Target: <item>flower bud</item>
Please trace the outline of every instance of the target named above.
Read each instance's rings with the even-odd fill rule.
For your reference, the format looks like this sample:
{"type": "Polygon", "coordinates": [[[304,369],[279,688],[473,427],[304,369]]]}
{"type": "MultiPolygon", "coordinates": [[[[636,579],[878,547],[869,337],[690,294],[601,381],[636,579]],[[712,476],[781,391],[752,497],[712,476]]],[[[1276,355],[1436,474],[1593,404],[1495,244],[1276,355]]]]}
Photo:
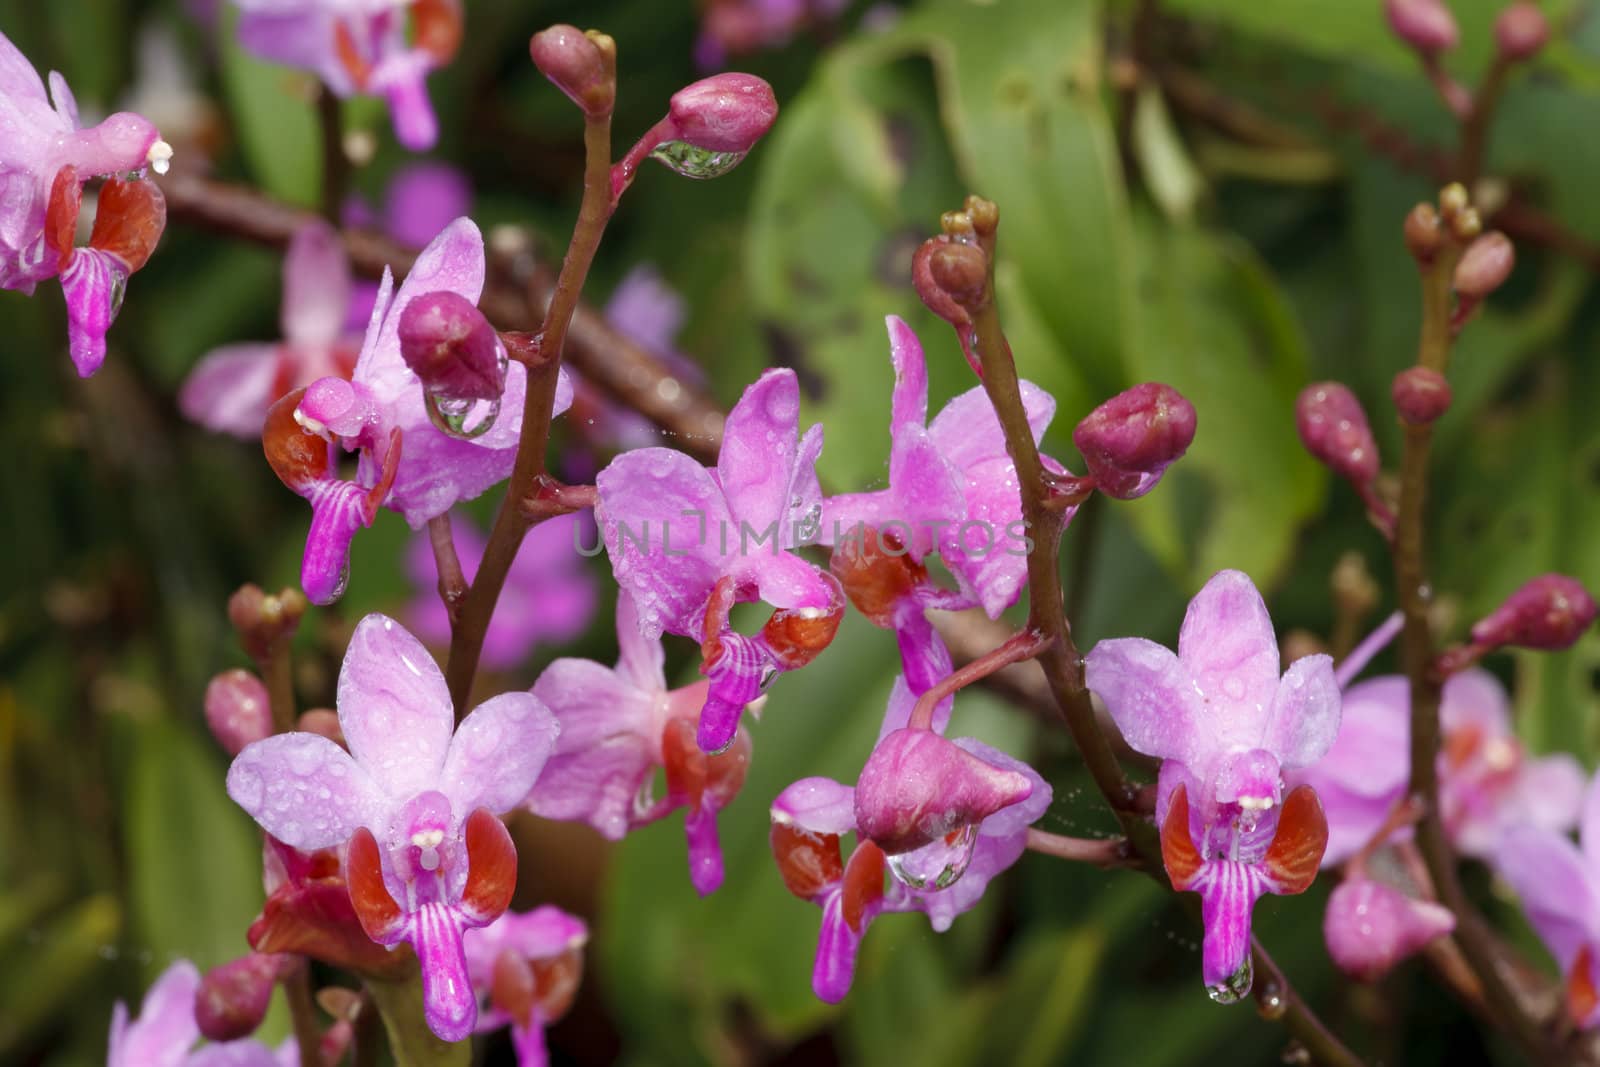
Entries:
{"type": "Polygon", "coordinates": [[[1480,301],[1504,283],[1514,266],[1515,256],[1513,245],[1505,235],[1497,231],[1491,231],[1475,239],[1464,253],[1455,270],[1453,284],[1455,291],[1463,300],[1480,301]]]}
{"type": "Polygon", "coordinates": [[[1445,376],[1432,368],[1413,366],[1397,374],[1393,382],[1392,397],[1401,421],[1411,425],[1427,425],[1442,416],[1449,408],[1452,397],[1451,389],[1445,376]]]}
{"type": "Polygon", "coordinates": [[[927,259],[928,274],[934,285],[964,309],[970,310],[982,302],[988,281],[988,259],[984,252],[976,246],[956,241],[937,242],[929,251],[927,259]]]}
{"type": "Polygon", "coordinates": [[[327,738],[342,746],[346,744],[337,714],[334,710],[327,708],[312,708],[300,714],[296,726],[298,731],[316,734],[327,738]]]}
{"type": "Polygon", "coordinates": [[[287,588],[275,595],[266,595],[258,585],[246,584],[233,594],[228,602],[228,615],[248,655],[259,661],[267,657],[276,643],[293,635],[308,605],[305,596],[297,589],[287,588]]]}
{"type": "Polygon", "coordinates": [[[458,400],[495,400],[503,394],[505,378],[495,331],[480,311],[464,297],[447,289],[421,295],[408,302],[400,314],[398,332],[401,356],[429,391],[458,400]]]}
{"type": "Polygon", "coordinates": [[[203,978],[195,994],[194,1017],[202,1035],[210,1041],[227,1042],[247,1037],[259,1027],[269,1006],[274,984],[279,976],[284,958],[277,954],[252,953],[212,969],[203,978]]]}
{"type": "Polygon", "coordinates": [[[204,711],[208,726],[221,747],[231,756],[237,755],[247,744],[270,736],[273,731],[268,689],[259,678],[244,669],[233,669],[217,675],[208,683],[204,699],[204,711]]]}
{"type": "Polygon", "coordinates": [[[1473,643],[1485,649],[1509,645],[1546,650],[1562,650],[1574,644],[1596,619],[1596,602],[1576,579],[1560,574],[1547,574],[1530,580],[1510,596],[1492,613],[1473,626],[1471,633],[1473,643]]]}
{"type": "Polygon", "coordinates": [[[1434,55],[1455,47],[1459,39],[1459,29],[1452,13],[1442,0],[1384,0],[1385,14],[1392,32],[1410,47],[1425,55],[1434,55]]]}
{"type": "Polygon", "coordinates": [[[860,831],[891,855],[913,851],[969,826],[973,826],[1002,809],[1025,800],[1032,793],[1032,783],[1021,773],[996,767],[928,729],[903,728],[892,732],[879,742],[862,771],[855,794],[856,821],[860,831]]]}
{"type": "Polygon", "coordinates": [[[1443,234],[1438,213],[1433,205],[1425,202],[1416,205],[1404,220],[1403,235],[1407,249],[1420,266],[1425,267],[1432,263],[1443,244],[1443,234]]]}
{"type": "Polygon", "coordinates": [[[1133,499],[1150,491],[1159,482],[1165,469],[1184,454],[1194,438],[1197,416],[1193,405],[1174,388],[1160,383],[1143,383],[1102,403],[1074,429],[1073,438],[1098,489],[1115,499],[1133,499]]]}
{"type": "MultiPolygon", "coordinates": [[[[933,274],[933,257],[954,244],[947,237],[942,236],[929,239],[922,244],[914,255],[912,269],[913,286],[922,302],[937,316],[960,329],[970,325],[971,319],[967,311],[933,274]]],[[[973,264],[967,256],[968,262],[959,270],[956,261],[940,262],[940,275],[957,284],[962,291],[970,291],[973,283],[970,273],[973,264]]],[[[987,267],[985,262],[982,268],[986,274],[987,267]]],[[[974,250],[980,257],[982,251],[974,250]]]]}
{"type": "Polygon", "coordinates": [[[771,86],[764,80],[753,75],[731,72],[713,76],[690,84],[673,95],[669,104],[669,117],[676,131],[676,139],[710,152],[743,154],[749,152],[774,123],[778,108],[771,86]]]}
{"type": "Polygon", "coordinates": [[[1526,0],[1517,0],[1500,12],[1494,23],[1494,35],[1497,49],[1504,60],[1510,62],[1526,61],[1538,53],[1548,41],[1550,30],[1548,20],[1536,3],[1526,0]]]}
{"type": "Polygon", "coordinates": [[[1437,937],[1450,933],[1455,927],[1454,913],[1437,904],[1414,900],[1388,885],[1365,878],[1351,878],[1334,889],[1329,898],[1324,919],[1324,936],[1331,957],[1340,969],[1358,981],[1373,982],[1437,937]]]}
{"type": "Polygon", "coordinates": [[[570,25],[558,24],[535,34],[530,40],[530,54],[535,66],[590,117],[601,116],[611,111],[615,101],[615,47],[610,38],[599,34],[590,36],[570,25]]]}
{"type": "Polygon", "coordinates": [[[1359,402],[1348,388],[1338,383],[1324,382],[1311,384],[1301,392],[1296,404],[1297,427],[1303,444],[1314,457],[1341,476],[1359,485],[1369,484],[1378,474],[1379,456],[1368,422],[1359,402]]]}

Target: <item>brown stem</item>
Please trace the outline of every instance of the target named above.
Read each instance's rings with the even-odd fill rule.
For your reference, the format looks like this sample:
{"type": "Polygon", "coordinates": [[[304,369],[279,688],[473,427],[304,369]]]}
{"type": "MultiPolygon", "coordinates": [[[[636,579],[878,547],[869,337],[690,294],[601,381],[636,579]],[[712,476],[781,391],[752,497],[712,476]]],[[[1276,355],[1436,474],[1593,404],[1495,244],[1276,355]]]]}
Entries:
{"type": "Polygon", "coordinates": [[[460,612],[461,604],[468,590],[468,584],[461,566],[453,538],[450,515],[447,511],[429,520],[428,531],[438,577],[438,592],[454,629],[460,612]]]}
{"type": "MultiPolygon", "coordinates": [[[[677,379],[657,357],[612,327],[598,310],[580,303],[571,321],[565,360],[605,394],[672,434],[678,447],[710,461],[717,455],[724,415],[712,399],[692,383],[677,379]]],[[[175,171],[160,179],[170,219],[283,249],[296,231],[317,215],[279,202],[254,190],[175,171]]],[[[544,305],[557,282],[554,273],[523,254],[510,255],[490,247],[490,275],[480,305],[487,317],[502,329],[536,329],[544,305]]],[[[376,279],[389,267],[402,277],[414,262],[418,251],[372,231],[347,229],[340,233],[354,270],[376,279]]]]}
{"type": "Polygon", "coordinates": [[[381,1018],[370,993],[364,990],[355,1015],[352,1021],[353,1033],[351,1060],[352,1067],[377,1067],[381,1061],[382,1031],[381,1018]]]}
{"type": "Polygon", "coordinates": [[[303,963],[291,970],[281,981],[290,1013],[294,1035],[302,1067],[320,1067],[322,1060],[320,1045],[321,1037],[310,979],[310,965],[303,963]]]}
{"type": "Polygon", "coordinates": [[[1070,861],[1089,863],[1103,869],[1136,866],[1139,861],[1126,838],[1085,839],[1059,835],[1031,827],[1027,831],[1027,850],[1070,861]]]}
{"type": "Polygon", "coordinates": [[[938,704],[955,692],[988,676],[1005,667],[1036,657],[1051,643],[1050,639],[1038,630],[1029,629],[1018,633],[988,653],[964,665],[942,679],[920,695],[910,715],[908,724],[910,728],[927,730],[931,728],[933,713],[938,704]]]}
{"type": "Polygon", "coordinates": [[[1252,936],[1252,952],[1254,968],[1258,972],[1255,993],[1259,1009],[1264,1016],[1279,1021],[1306,1050],[1313,1062],[1331,1067],[1363,1067],[1363,1061],[1342,1042],[1304,1001],[1260,942],[1252,936]]]}
{"type": "Polygon", "coordinates": [[[1507,81],[1511,65],[1498,52],[1477,92],[1471,95],[1469,108],[1461,118],[1461,142],[1455,178],[1471,191],[1482,174],[1487,151],[1489,131],[1494,113],[1507,81]]]}
{"type": "MultiPolygon", "coordinates": [[[[1410,684],[1410,793],[1421,809],[1415,840],[1439,901],[1457,916],[1456,940],[1482,985],[1484,996],[1494,1015],[1537,1061],[1554,1062],[1555,1050],[1529,1008],[1514,989],[1509,964],[1487,924],[1469,900],[1458,877],[1457,864],[1440,815],[1437,767],[1441,736],[1439,716],[1442,680],[1435,670],[1437,650],[1429,618],[1431,596],[1424,556],[1425,509],[1431,438],[1431,424],[1405,426],[1399,508],[1393,550],[1396,587],[1404,622],[1400,642],[1401,662],[1410,684]]],[[[1423,319],[1417,364],[1442,373],[1447,369],[1452,339],[1450,285],[1459,250],[1452,245],[1452,251],[1440,255],[1423,273],[1423,319]]]]}
{"type": "Polygon", "coordinates": [[[577,307],[581,290],[611,213],[610,166],[611,115],[607,113],[586,116],[585,135],[586,162],[583,197],[578,218],[539,337],[539,364],[528,367],[526,399],[519,444],[509,485],[489,537],[488,543],[453,632],[446,676],[458,719],[467,713],[471,687],[490,619],[512,562],[530,525],[521,505],[543,472],[556,386],[567,333],[577,307]]]}
{"type": "Polygon", "coordinates": [[[340,98],[324,85],[318,95],[318,116],[321,135],[323,164],[321,196],[321,214],[336,229],[340,224],[343,202],[350,172],[349,161],[345,151],[342,105],[340,98]]]}

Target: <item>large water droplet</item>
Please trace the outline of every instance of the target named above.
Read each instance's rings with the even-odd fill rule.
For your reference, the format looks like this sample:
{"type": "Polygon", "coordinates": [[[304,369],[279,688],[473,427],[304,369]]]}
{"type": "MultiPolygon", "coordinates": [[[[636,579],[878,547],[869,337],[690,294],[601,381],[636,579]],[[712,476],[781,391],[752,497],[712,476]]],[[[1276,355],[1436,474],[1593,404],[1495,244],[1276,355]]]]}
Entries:
{"type": "Polygon", "coordinates": [[[1233,1004],[1249,993],[1253,982],[1253,973],[1251,957],[1246,954],[1239,969],[1218,984],[1208,986],[1207,991],[1212,1000],[1220,1004],[1233,1004]]]}
{"type": "Polygon", "coordinates": [[[452,437],[469,440],[479,437],[492,428],[499,414],[500,399],[489,401],[452,397],[430,390],[425,390],[424,395],[426,408],[432,424],[442,432],[452,437]]]}
{"type": "Polygon", "coordinates": [[[888,857],[888,865],[894,877],[912,889],[944,889],[955,883],[966,871],[972,860],[977,845],[978,829],[976,824],[971,824],[949,834],[937,841],[920,849],[888,857]]]}
{"type": "Polygon", "coordinates": [[[717,152],[698,147],[682,141],[666,141],[651,152],[651,156],[679,174],[693,179],[702,180],[718,177],[734,169],[747,153],[733,152],[717,152]]]}
{"type": "Polygon", "coordinates": [[[120,271],[111,270],[110,291],[108,306],[108,324],[117,318],[125,298],[127,279],[120,271]]]}

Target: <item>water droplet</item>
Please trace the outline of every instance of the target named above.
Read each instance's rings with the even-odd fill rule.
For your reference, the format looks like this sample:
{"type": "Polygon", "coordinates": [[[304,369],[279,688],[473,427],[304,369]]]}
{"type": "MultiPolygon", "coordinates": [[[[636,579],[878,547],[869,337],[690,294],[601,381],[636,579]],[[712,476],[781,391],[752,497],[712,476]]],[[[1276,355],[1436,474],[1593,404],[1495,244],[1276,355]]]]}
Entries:
{"type": "Polygon", "coordinates": [[[1247,954],[1238,970],[1219,983],[1206,988],[1212,1000],[1220,1004],[1233,1004],[1249,993],[1253,982],[1253,973],[1251,957],[1247,954]]]}
{"type": "Polygon", "coordinates": [[[319,770],[323,762],[322,755],[317,746],[308,742],[285,746],[286,763],[293,774],[300,777],[308,777],[319,770]]]}
{"type": "Polygon", "coordinates": [[[264,779],[255,767],[240,763],[230,775],[229,791],[239,805],[246,810],[253,812],[261,807],[264,794],[264,779]]]}
{"type": "Polygon", "coordinates": [[[1270,982],[1259,991],[1257,998],[1258,1009],[1263,1018],[1270,1020],[1276,1020],[1282,1018],[1288,1009],[1288,1002],[1281,989],[1276,982],[1270,982]]]}
{"type": "Polygon", "coordinates": [[[895,878],[912,889],[942,890],[955,883],[966,871],[972,860],[977,844],[977,824],[968,825],[921,849],[888,857],[888,865],[895,878]]]}
{"type": "Polygon", "coordinates": [[[470,732],[466,740],[469,753],[476,759],[487,759],[492,756],[500,745],[502,732],[498,724],[491,719],[480,725],[478,729],[470,732]]]}
{"type": "Polygon", "coordinates": [[[745,157],[746,153],[734,152],[715,152],[680,141],[666,141],[651,152],[651,157],[661,162],[680,175],[698,180],[704,180],[718,177],[734,169],[745,157]]]}
{"type": "Polygon", "coordinates": [[[452,397],[430,390],[425,390],[424,395],[426,408],[433,425],[448,436],[469,440],[479,437],[492,428],[499,415],[500,400],[485,401],[452,397]]]}
{"type": "Polygon", "coordinates": [[[127,277],[118,271],[112,271],[110,295],[108,310],[108,324],[116,319],[122,306],[126,291],[127,277]]]}

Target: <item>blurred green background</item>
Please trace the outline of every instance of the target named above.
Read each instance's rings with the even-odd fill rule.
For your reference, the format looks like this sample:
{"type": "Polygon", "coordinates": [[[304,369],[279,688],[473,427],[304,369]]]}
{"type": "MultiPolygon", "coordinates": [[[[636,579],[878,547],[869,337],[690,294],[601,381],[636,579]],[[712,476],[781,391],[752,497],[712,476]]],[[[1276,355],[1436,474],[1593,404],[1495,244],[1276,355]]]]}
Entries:
{"type": "MultiPolygon", "coordinates": [[[[632,265],[653,263],[692,309],[680,341],[725,405],[766,365],[794,365],[828,437],[820,471],[834,490],[884,484],[890,375],[882,316],[908,316],[929,348],[935,406],[972,383],[951,335],[920,308],[908,284],[911,251],[970,190],[1001,205],[1000,309],[1024,374],[1054,392],[1060,408],[1046,448],[1074,467],[1070,427],[1102,398],[1140,380],[1169,381],[1199,409],[1196,445],[1155,494],[1133,505],[1094,500],[1069,531],[1065,555],[1079,644],[1132,633],[1170,642],[1188,597],[1218,567],[1246,569],[1267,592],[1280,627],[1330,632],[1332,566],[1352,550],[1383,580],[1388,560],[1352,493],[1305,457],[1294,431],[1292,400],[1308,380],[1341,379],[1365,401],[1387,456],[1398,452],[1388,382],[1415,355],[1418,284],[1398,233],[1407,208],[1437,191],[1456,128],[1410,56],[1387,35],[1378,0],[1169,0],[1151,5],[1083,0],[935,0],[847,14],[734,64],[771,80],[784,110],[748,163],[711,185],[645,172],[614,220],[587,295],[597,304],[632,265]]],[[[276,337],[280,260],[273,252],[174,223],[132,289],[99,376],[79,382],[67,361],[59,290],[0,294],[5,350],[0,403],[0,727],[0,1062],[59,1065],[101,1061],[112,1000],[132,1000],[177,955],[211,966],[239,954],[261,898],[257,831],[221,791],[226,760],[205,731],[200,698],[211,674],[246,662],[224,620],[225,597],[241,583],[292,584],[309,514],[273,477],[256,447],[206,433],[178,416],[173,397],[186,372],[214,345],[276,337]]],[[[583,1000],[552,1036],[557,1062],[1039,1064],[1276,1063],[1287,1038],[1248,1007],[1217,1008],[1200,988],[1197,928],[1150,880],[1028,857],[943,937],[917,916],[887,916],[868,935],[853,995],[836,1010],[808,989],[818,911],[786,894],[766,850],[766,804],[788,781],[818,773],[852,781],[872,742],[896,663],[892,637],[855,619],[822,660],[772,689],[744,794],[723,818],[728,881],[710,902],[691,892],[676,818],[610,848],[584,828],[515,823],[524,863],[518,906],[553,900],[590,918],[594,931],[583,1000]]],[[[1591,2],[1552,0],[1556,39],[1507,89],[1480,195],[1553,225],[1517,233],[1517,272],[1462,338],[1452,370],[1456,404],[1440,425],[1429,549],[1456,635],[1529,576],[1556,569],[1600,588],[1600,388],[1594,272],[1600,261],[1600,16],[1591,2]]],[[[479,223],[524,225],[558,253],[576,208],[581,157],[578,113],[527,63],[528,35],[555,20],[606,29],[619,43],[618,151],[659,116],[671,91],[693,79],[698,12],[689,0],[469,0],[462,54],[429,82],[444,134],[434,154],[470,174],[479,223]]],[[[250,59],[180,3],[0,0],[0,27],[40,68],[63,71],[87,114],[152,100],[183,107],[217,175],[311,206],[320,188],[321,149],[305,78],[250,59]],[[151,32],[168,40],[166,59],[140,63],[151,32]]],[[[1296,983],[1357,1049],[1388,1062],[1512,1062],[1511,1054],[1413,965],[1370,992],[1336,978],[1320,941],[1322,884],[1304,898],[1263,900],[1256,928],[1296,983]]],[[[296,650],[301,704],[328,705],[345,636],[367,610],[398,611],[414,593],[400,563],[410,532],[388,512],[358,540],[349,594],[308,618],[296,650]]],[[[1592,630],[1570,654],[1498,658],[1531,751],[1566,749],[1595,764],[1600,642],[1592,630]]],[[[1110,825],[1060,730],[981,693],[962,699],[960,729],[1033,755],[1057,791],[1045,829],[1088,834],[1110,825]]],[[[353,101],[344,118],[378,145],[351,180],[372,199],[404,160],[377,105],[353,101]]],[[[1454,0],[1464,39],[1446,66],[1473,78],[1488,64],[1496,0],[1454,0]]],[[[608,609],[581,642],[540,655],[492,684],[526,686],[555,654],[615,658],[608,609]]],[[[1476,870],[1472,885],[1515,930],[1514,907],[1476,870]]],[[[485,521],[497,494],[468,509],[485,521]]]]}

